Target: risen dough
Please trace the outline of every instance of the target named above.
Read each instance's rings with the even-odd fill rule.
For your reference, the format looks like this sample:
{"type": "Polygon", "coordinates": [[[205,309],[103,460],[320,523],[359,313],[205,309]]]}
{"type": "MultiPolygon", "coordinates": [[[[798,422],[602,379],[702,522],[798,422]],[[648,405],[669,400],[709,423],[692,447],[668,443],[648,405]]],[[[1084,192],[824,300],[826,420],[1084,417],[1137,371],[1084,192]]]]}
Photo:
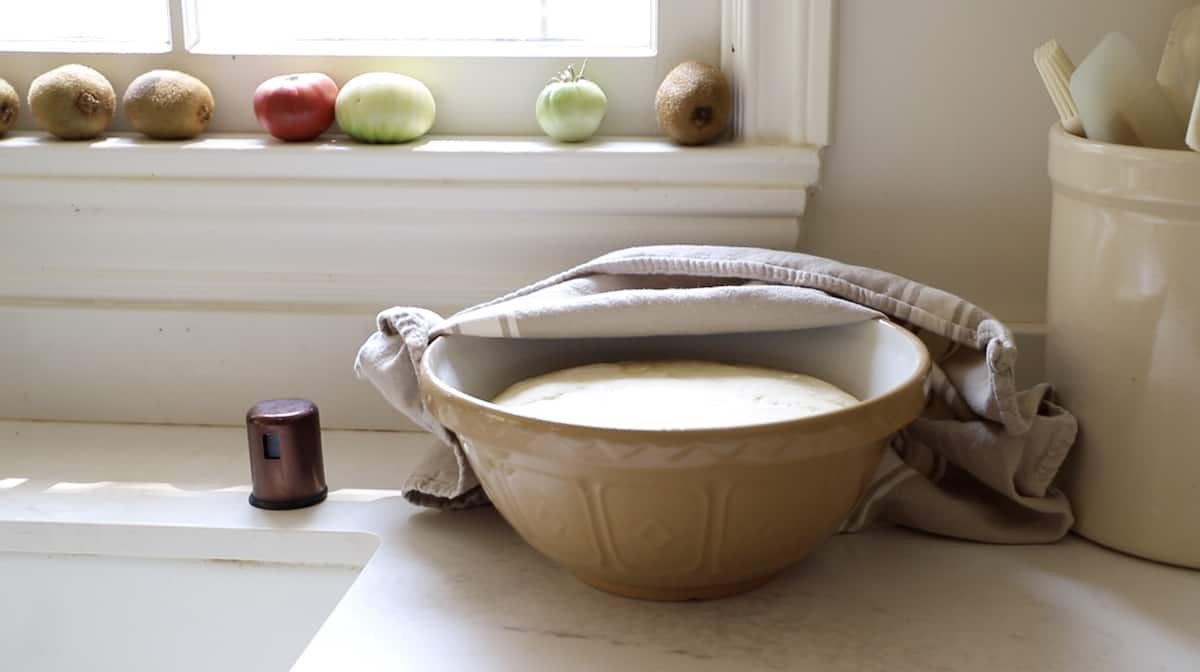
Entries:
{"type": "Polygon", "coordinates": [[[811,376],[752,366],[730,365],[704,361],[651,361],[596,364],[560,370],[530,378],[512,385],[494,399],[495,403],[521,415],[572,424],[623,429],[693,429],[725,427],[794,419],[851,406],[859,401],[836,386],[811,376]]]}

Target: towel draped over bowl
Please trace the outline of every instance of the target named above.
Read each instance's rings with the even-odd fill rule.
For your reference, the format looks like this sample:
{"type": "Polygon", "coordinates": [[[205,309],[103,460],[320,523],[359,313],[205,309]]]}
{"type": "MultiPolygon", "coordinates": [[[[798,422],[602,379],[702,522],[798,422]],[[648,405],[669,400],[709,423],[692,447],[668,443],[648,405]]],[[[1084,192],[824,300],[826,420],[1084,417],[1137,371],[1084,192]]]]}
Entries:
{"type": "Polygon", "coordinates": [[[1074,520],[1068,500],[1052,483],[1077,434],[1076,418],[1057,404],[1047,383],[1019,390],[1013,374],[1018,352],[1010,329],[989,314],[959,297],[885,272],[800,253],[752,248],[674,245],[631,248],[614,252],[445,319],[425,309],[396,307],[378,314],[377,329],[359,351],[354,370],[374,385],[390,403],[438,439],[403,487],[406,497],[415,504],[444,509],[466,508],[489,502],[453,433],[439,424],[423,405],[417,370],[430,341],[446,333],[507,338],[617,337],[758,332],[826,327],[885,317],[912,330],[927,346],[934,364],[927,384],[929,403],[924,413],[895,436],[870,484],[842,526],[844,532],[858,531],[875,521],[886,521],[938,534],[993,543],[1046,543],[1064,537],[1074,520]]]}

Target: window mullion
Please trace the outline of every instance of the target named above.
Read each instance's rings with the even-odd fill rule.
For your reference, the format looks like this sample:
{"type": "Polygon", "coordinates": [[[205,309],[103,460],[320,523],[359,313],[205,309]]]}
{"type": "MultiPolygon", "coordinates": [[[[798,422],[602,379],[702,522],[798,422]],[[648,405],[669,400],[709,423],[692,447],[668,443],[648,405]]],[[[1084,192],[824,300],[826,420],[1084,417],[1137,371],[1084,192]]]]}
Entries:
{"type": "Polygon", "coordinates": [[[171,52],[176,54],[184,52],[184,35],[182,5],[182,0],[166,0],[169,7],[169,18],[171,26],[171,52]]]}

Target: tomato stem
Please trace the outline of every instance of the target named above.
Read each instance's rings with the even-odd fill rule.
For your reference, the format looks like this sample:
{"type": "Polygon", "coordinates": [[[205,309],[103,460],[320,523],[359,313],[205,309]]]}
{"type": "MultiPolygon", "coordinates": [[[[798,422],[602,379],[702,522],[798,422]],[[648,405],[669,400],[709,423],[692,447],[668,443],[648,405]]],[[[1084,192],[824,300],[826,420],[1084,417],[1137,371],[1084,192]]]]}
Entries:
{"type": "Polygon", "coordinates": [[[583,79],[584,73],[589,60],[585,58],[577,73],[575,70],[574,64],[570,64],[563,70],[558,73],[555,77],[551,78],[551,83],[570,83],[577,82],[583,79]]]}

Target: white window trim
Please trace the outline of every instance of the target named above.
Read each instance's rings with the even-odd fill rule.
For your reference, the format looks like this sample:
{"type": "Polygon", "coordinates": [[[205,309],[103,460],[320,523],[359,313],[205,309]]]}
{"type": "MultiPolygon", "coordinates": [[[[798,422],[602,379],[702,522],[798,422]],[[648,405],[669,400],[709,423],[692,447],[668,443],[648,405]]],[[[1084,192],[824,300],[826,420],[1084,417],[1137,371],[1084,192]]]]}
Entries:
{"type": "Polygon", "coordinates": [[[434,137],[406,146],[364,146],[336,138],[313,144],[283,145],[256,135],[218,135],[181,143],[154,142],[123,135],[88,143],[62,143],[24,132],[0,141],[0,332],[0,367],[16,385],[0,386],[0,416],[50,419],[225,424],[236,422],[246,400],[283,393],[315,396],[329,427],[392,428],[405,426],[368,388],[354,380],[345,363],[369,330],[371,312],[398,302],[445,310],[491,297],[604,251],[631,245],[672,242],[789,248],[797,244],[809,189],[819,181],[820,149],[828,142],[833,0],[724,0],[723,66],[736,80],[734,139],[721,145],[679,148],[657,138],[604,138],[579,146],[558,145],[541,138],[434,137]]]}
{"type": "MultiPolygon", "coordinates": [[[[0,140],[0,178],[58,177],[133,179],[306,180],[365,179],[387,183],[388,188],[451,180],[458,186],[513,183],[559,189],[609,187],[640,183],[691,192],[699,188],[742,191],[741,201],[726,201],[725,210],[735,212],[803,215],[808,189],[819,181],[820,149],[828,144],[834,0],[722,0],[722,67],[734,81],[735,99],[732,142],[701,148],[678,148],[658,138],[601,138],[583,145],[560,145],[541,138],[515,138],[434,136],[410,145],[378,147],[354,144],[337,137],[313,143],[292,145],[273,143],[256,134],[207,134],[194,142],[160,143],[121,133],[87,143],[61,143],[36,133],[17,133],[0,140]],[[760,206],[753,205],[758,196],[765,196],[760,206]]],[[[661,205],[664,211],[685,212],[689,205],[661,205]]],[[[628,209],[623,201],[612,207],[628,209]]],[[[537,210],[538,202],[525,204],[537,210]]]]}
{"type": "MultiPolygon", "coordinates": [[[[476,213],[634,218],[647,223],[642,240],[657,240],[653,219],[725,218],[727,234],[710,230],[707,239],[771,246],[792,246],[802,235],[800,219],[820,175],[820,148],[828,141],[834,0],[723,0],[723,67],[734,77],[736,96],[733,141],[705,147],[682,148],[658,138],[603,138],[580,145],[562,145],[540,138],[433,136],[405,146],[369,146],[338,138],[303,144],[276,143],[260,135],[211,135],[189,142],[157,142],[123,134],[90,142],[59,142],[41,134],[19,133],[0,139],[0,201],[33,213],[58,208],[100,212],[119,209],[130,218],[163,219],[163,202],[222,203],[232,217],[285,203],[293,212],[322,211],[328,218],[335,198],[349,199],[353,208],[406,218],[415,212],[455,214],[464,220],[476,213]]],[[[137,292],[124,280],[111,290],[102,289],[117,274],[127,271],[118,254],[96,279],[47,259],[36,274],[24,272],[20,257],[11,258],[11,273],[0,273],[0,300],[86,299],[91,291],[107,300],[167,300],[172,294],[153,289],[172,285],[160,273],[137,292]]],[[[40,231],[36,220],[0,227],[0,248],[8,247],[1,236],[39,236],[48,251],[70,248],[69,230],[40,231]]],[[[248,274],[248,292],[231,292],[227,284],[208,288],[189,276],[189,300],[238,300],[254,294],[253,275],[248,274]]],[[[261,299],[291,303],[307,295],[303,282],[288,290],[285,283],[272,281],[261,299]]],[[[371,246],[375,232],[341,221],[339,235],[353,243],[371,246]]],[[[160,255],[131,233],[128,240],[113,240],[113,244],[140,250],[127,263],[160,255]]],[[[208,226],[176,223],[175,239],[208,237],[208,226]]],[[[637,243],[640,239],[613,232],[611,247],[637,243]]],[[[548,239],[563,235],[548,222],[542,234],[548,239]]],[[[463,230],[448,228],[441,242],[448,243],[463,230]]],[[[328,265],[335,268],[341,260],[329,251],[328,265]]],[[[341,300],[345,295],[315,293],[326,299],[341,300]]],[[[195,250],[218,255],[201,242],[195,250]]],[[[604,233],[592,233],[594,243],[602,242],[604,233]]],[[[308,257],[308,265],[319,265],[321,258],[308,257]]]]}
{"type": "MultiPolygon", "coordinates": [[[[208,53],[202,35],[198,44],[189,44],[184,12],[191,4],[173,0],[171,50],[164,54],[7,52],[0,55],[0,75],[23,93],[36,75],[68,62],[83,62],[107,76],[120,95],[135,77],[152,68],[178,69],[194,75],[209,84],[217,101],[209,133],[258,133],[260,129],[251,109],[254,88],[270,77],[289,72],[324,72],[342,85],[361,73],[380,70],[396,71],[418,78],[429,86],[439,106],[433,133],[453,135],[540,135],[533,113],[534,100],[550,78],[570,63],[580,64],[580,54],[567,58],[512,44],[503,48],[513,50],[501,58],[481,58],[457,47],[444,54],[436,44],[422,47],[433,51],[412,54],[403,43],[377,45],[383,52],[357,56],[353,43],[342,54],[316,53],[301,56],[242,52],[208,53]]],[[[653,135],[656,131],[652,99],[659,82],[677,62],[692,59],[714,62],[720,60],[721,0],[655,0],[661,28],[655,36],[655,52],[642,56],[617,56],[590,49],[588,73],[609,95],[608,115],[600,129],[600,135],[653,135]]],[[[131,130],[121,109],[109,127],[110,134],[131,130]]],[[[36,131],[33,121],[27,113],[18,119],[18,129],[36,131]]]]}
{"type": "Polygon", "coordinates": [[[833,66],[834,0],[723,0],[722,35],[722,67],[735,83],[734,135],[745,142],[772,142],[823,147],[829,145],[833,66]]]}

